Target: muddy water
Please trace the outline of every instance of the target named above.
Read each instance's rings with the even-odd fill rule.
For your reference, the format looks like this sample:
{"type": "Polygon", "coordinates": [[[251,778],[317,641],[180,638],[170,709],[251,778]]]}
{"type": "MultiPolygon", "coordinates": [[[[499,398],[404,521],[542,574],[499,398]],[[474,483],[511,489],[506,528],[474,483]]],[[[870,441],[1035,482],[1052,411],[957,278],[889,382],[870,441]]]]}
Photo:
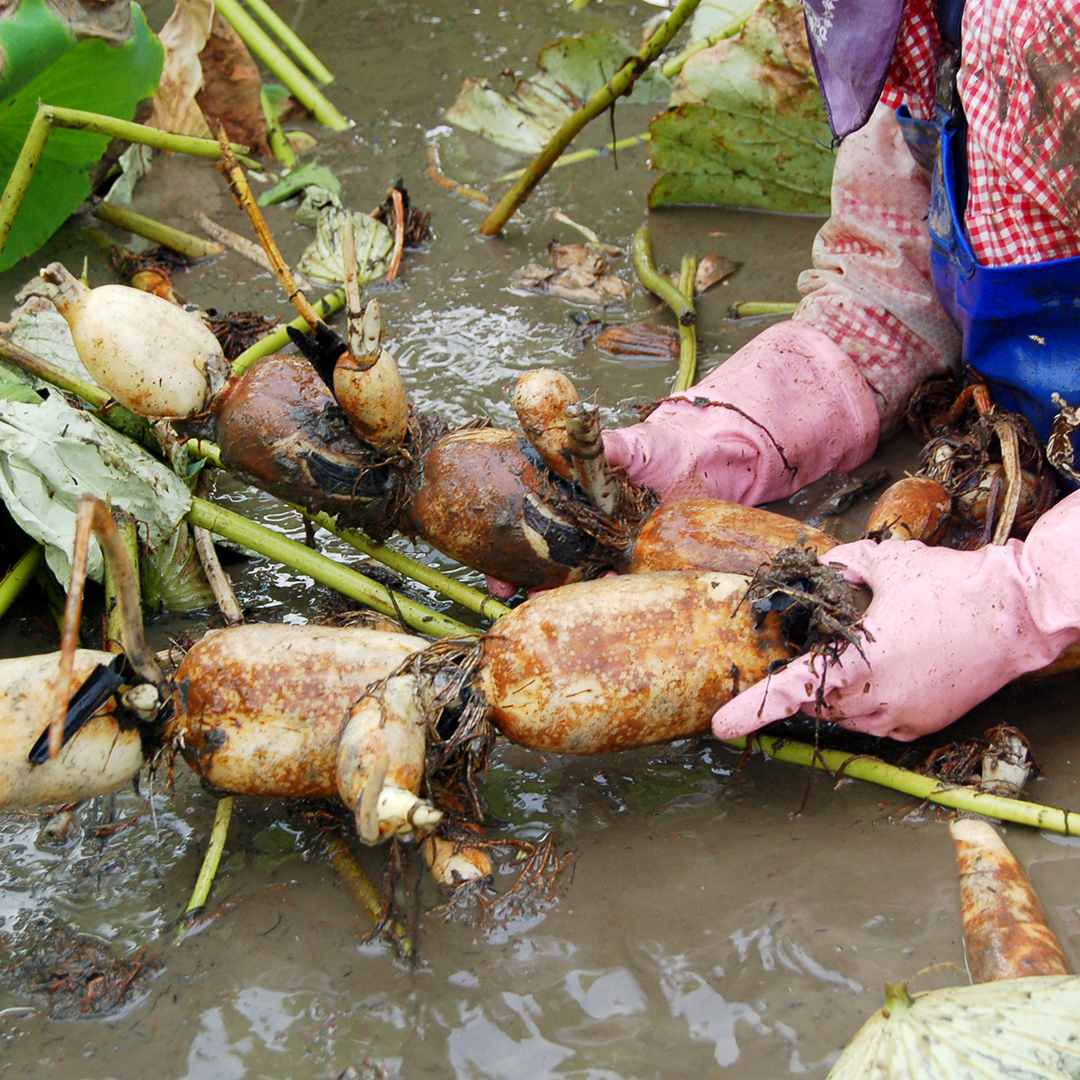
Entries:
{"type": "MultiPolygon", "coordinates": [[[[572,760],[500,746],[484,785],[499,837],[534,841],[549,833],[577,860],[558,904],[477,927],[413,914],[421,965],[402,965],[387,947],[363,942],[369,925],[326,862],[308,826],[283,805],[240,800],[210,907],[219,916],[178,948],[170,924],[183,911],[213,819],[214,801],[179,770],[174,791],[125,792],[83,809],[66,841],[46,842],[32,816],[0,816],[0,927],[10,960],[38,950],[63,926],[92,935],[120,957],[156,957],[157,971],[138,981],[132,1004],[109,1020],[59,1020],[17,980],[0,977],[0,1076],[236,1078],[331,1077],[370,1058],[398,1078],[635,1078],[823,1076],[841,1048],[882,999],[882,983],[906,978],[918,989],[966,982],[951,841],[937,813],[869,785],[811,777],[792,766],[739,758],[708,739],[616,756],[572,760]],[[138,819],[107,840],[97,835],[100,825],[138,819]]],[[[561,2],[524,5],[434,2],[314,3],[278,5],[339,75],[331,97],[358,125],[340,137],[319,131],[321,157],[337,170],[352,206],[374,207],[400,175],[418,204],[432,211],[436,237],[426,252],[408,255],[401,285],[374,290],[414,400],[455,422],[483,414],[510,423],[507,390],[516,373],[542,363],[561,367],[602,404],[608,423],[626,422],[634,399],[662,396],[672,375],[669,365],[628,366],[572,344],[567,302],[508,290],[509,273],[544,254],[550,239],[577,239],[547,215],[556,206],[624,248],[640,222],[651,178],[641,150],[555,173],[498,241],[475,236],[484,210],[426,181],[425,144],[435,139],[455,180],[478,183],[522,163],[517,157],[441,129],[441,111],[468,75],[530,70],[537,50],[563,30],[638,26],[654,8],[609,0],[574,17],[561,2]]],[[[817,221],[690,209],[651,216],[657,258],[676,266],[682,251],[721,252],[743,267],[702,302],[702,362],[711,369],[761,327],[724,317],[734,299],[792,299],[817,221]]],[[[1074,721],[1077,678],[1068,677],[1004,690],[959,726],[969,735],[1003,721],[1023,724],[1047,775],[1031,787],[1032,798],[1066,807],[1079,805],[1080,741],[1074,721]]],[[[1030,872],[1070,958],[1080,963],[1077,845],[1012,827],[1006,837],[1030,872]]],[[[157,170],[139,195],[139,207],[187,227],[195,207],[241,229],[218,174],[204,165],[174,161],[157,170]]],[[[288,314],[271,280],[232,256],[179,278],[179,288],[204,305],[288,314]]],[[[294,623],[312,618],[324,599],[304,578],[257,561],[234,567],[244,603],[294,623]]],[[[216,496],[293,533],[296,517],[232,482],[222,482],[216,496]]],[[[71,225],[46,253],[106,271],[78,225],[71,225]]],[[[290,256],[307,241],[283,211],[270,220],[290,256]]],[[[156,640],[200,630],[200,618],[155,622],[156,640]]],[[[656,305],[640,291],[609,318],[648,317],[656,305]]],[[[626,107],[615,116],[619,135],[642,131],[648,116],[626,107]]],[[[882,454],[896,473],[911,454],[902,443],[882,454]]],[[[0,283],[6,296],[34,269],[25,263],[0,283]]],[[[22,651],[46,648],[28,619],[22,651]]],[[[383,853],[363,853],[371,874],[381,875],[383,853]]],[[[420,910],[438,900],[421,884],[420,910]]]]}

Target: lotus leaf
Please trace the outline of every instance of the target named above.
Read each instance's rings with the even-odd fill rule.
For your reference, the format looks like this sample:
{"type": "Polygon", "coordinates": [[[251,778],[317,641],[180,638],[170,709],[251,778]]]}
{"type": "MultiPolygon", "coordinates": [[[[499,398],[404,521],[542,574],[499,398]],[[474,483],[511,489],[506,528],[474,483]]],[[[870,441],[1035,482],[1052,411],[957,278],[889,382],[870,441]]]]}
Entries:
{"type": "MultiPolygon", "coordinates": [[[[181,481],[168,469],[88,413],[73,408],[55,392],[39,405],[0,401],[0,497],[22,530],[46,546],[46,561],[60,582],[67,582],[75,529],[75,510],[80,495],[87,491],[109,500],[113,509],[131,514],[140,523],[140,533],[153,548],[164,542],[190,507],[190,495],[181,481]]],[[[93,544],[87,573],[100,580],[102,565],[100,550],[93,544]]]]}
{"type": "Polygon", "coordinates": [[[343,233],[346,215],[351,214],[354,223],[355,245],[358,267],[358,281],[362,283],[385,274],[393,247],[393,238],[386,226],[365,214],[350,211],[338,205],[331,204],[324,207],[319,213],[316,225],[316,238],[303,253],[296,269],[314,280],[335,283],[344,281],[343,233]]]}
{"type": "Polygon", "coordinates": [[[672,109],[652,121],[650,147],[654,166],[665,172],[650,193],[650,207],[680,203],[714,203],[783,211],[827,213],[833,161],[827,118],[806,45],[801,8],[792,0],[764,0],[741,33],[688,59],[672,96],[672,109]]]}
{"type": "MultiPolygon", "coordinates": [[[[536,153],[546,144],[577,107],[603,87],[635,51],[625,39],[614,33],[605,32],[560,40],[543,50],[539,59],[540,73],[520,82],[506,99],[484,78],[467,79],[456,101],[446,112],[446,119],[463,129],[475,132],[506,148],[524,153],[536,153]]],[[[629,100],[643,103],[667,101],[670,83],[659,71],[650,68],[635,84],[629,100]]]]}
{"type": "Polygon", "coordinates": [[[1052,1080],[1076,1080],[1080,1072],[1080,977],[1072,975],[1026,977],[947,989],[909,996],[902,983],[887,988],[887,1004],[866,1022],[829,1073],[828,1080],[1052,1080]]]}

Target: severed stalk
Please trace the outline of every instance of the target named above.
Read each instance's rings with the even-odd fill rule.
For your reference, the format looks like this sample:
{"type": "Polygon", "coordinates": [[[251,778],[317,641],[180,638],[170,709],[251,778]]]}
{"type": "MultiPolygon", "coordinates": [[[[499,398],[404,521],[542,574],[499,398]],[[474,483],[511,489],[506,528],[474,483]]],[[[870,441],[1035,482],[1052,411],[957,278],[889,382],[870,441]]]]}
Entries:
{"type": "Polygon", "coordinates": [[[435,637],[474,637],[478,631],[402,595],[394,593],[357,572],[309,549],[300,543],[216,505],[195,497],[192,502],[188,520],[262,555],[280,562],[390,617],[401,617],[413,630],[435,637]]]}
{"type": "Polygon", "coordinates": [[[268,228],[242,170],[230,147],[223,126],[218,126],[218,137],[221,148],[221,159],[217,165],[227,180],[239,207],[245,211],[270,262],[270,266],[299,314],[314,328],[321,327],[328,331],[329,329],[313,308],[296,282],[268,228]]]}
{"type": "MultiPolygon", "coordinates": [[[[233,362],[233,373],[239,375],[258,359],[278,351],[289,344],[289,327],[304,332],[312,330],[313,326],[304,319],[299,317],[285,326],[280,326],[239,355],[233,362]]],[[[344,288],[339,288],[326,295],[313,306],[317,314],[324,319],[332,315],[341,309],[345,301],[344,288]]]]}
{"type": "Polygon", "coordinates": [[[847,777],[868,781],[917,798],[950,808],[1065,835],[1080,835],[1080,814],[1040,804],[985,793],[968,786],[950,784],[867,756],[832,750],[823,750],[799,741],[757,734],[724,741],[725,745],[740,750],[757,749],[769,757],[826,771],[836,778],[847,777]]]}
{"type": "MultiPolygon", "coordinates": [[[[198,525],[191,525],[192,533],[198,558],[209,583],[218,607],[229,626],[243,621],[243,612],[229,578],[221,565],[210,531],[198,525]]],[[[206,471],[202,470],[196,484],[195,494],[205,498],[209,484],[206,471]]]]}
{"type": "MultiPolygon", "coordinates": [[[[4,250],[16,214],[45,149],[50,133],[54,127],[85,131],[173,152],[186,153],[198,157],[217,158],[220,154],[220,146],[212,140],[174,134],[91,112],[43,104],[39,105],[0,199],[0,252],[4,250]]],[[[231,148],[238,153],[247,153],[247,147],[235,145],[231,148]]]]}
{"type": "Polygon", "coordinates": [[[723,40],[737,36],[746,26],[752,16],[757,11],[756,7],[751,7],[746,13],[708,35],[695,41],[685,49],[664,63],[660,70],[665,77],[673,78],[681,72],[686,62],[694,55],[717,44],[723,40]]]}
{"type": "Polygon", "coordinates": [[[93,207],[94,216],[107,223],[189,257],[198,259],[213,257],[221,254],[223,250],[222,244],[205,240],[169,226],[123,207],[120,207],[100,199],[93,207]]]}
{"type": "Polygon", "coordinates": [[[693,300],[685,295],[674,285],[658,272],[653,261],[650,232],[647,225],[643,225],[637,231],[633,239],[631,252],[635,270],[643,285],[662,299],[670,307],[680,326],[693,326],[697,320],[693,300]]]}
{"type": "Polygon", "coordinates": [[[264,0],[245,0],[246,4],[277,37],[316,81],[323,84],[334,82],[334,76],[311,50],[264,0]]]}
{"type": "Polygon", "coordinates": [[[742,301],[734,304],[729,308],[728,317],[733,319],[792,313],[798,308],[798,303],[794,302],[742,301]]]}
{"type": "Polygon", "coordinates": [[[587,402],[578,402],[566,406],[564,411],[567,440],[567,449],[571,457],[578,482],[589,499],[600,512],[612,517],[616,504],[617,490],[614,478],[608,465],[601,438],[601,428],[598,406],[587,402]]]}
{"type": "MultiPolygon", "coordinates": [[[[673,388],[673,392],[685,391],[695,382],[697,369],[697,336],[695,324],[680,323],[678,330],[680,341],[680,365],[673,388]]],[[[696,254],[689,254],[682,257],[678,288],[683,297],[693,306],[694,300],[694,286],[698,262],[696,254]]]]}
{"type": "Polygon", "coordinates": [[[459,194],[486,205],[490,205],[491,200],[485,193],[467,185],[461,184],[448,177],[442,172],[437,147],[429,145],[427,149],[428,165],[427,173],[428,177],[440,186],[454,193],[459,194]]]}
{"type": "Polygon", "coordinates": [[[405,214],[403,198],[401,192],[396,186],[389,190],[394,212],[394,242],[391,261],[385,277],[386,282],[395,280],[400,267],[404,248],[405,226],[405,214]]]}
{"type": "Polygon", "coordinates": [[[273,273],[274,268],[266,254],[260,247],[244,237],[215,222],[201,209],[195,212],[193,216],[197,224],[220,245],[228,248],[266,271],[273,273]]]}
{"type": "Polygon", "coordinates": [[[414,950],[413,942],[405,928],[397,921],[387,920],[384,911],[384,906],[377,889],[349,846],[339,835],[330,835],[327,839],[327,850],[332,865],[377,928],[385,925],[395,946],[404,958],[411,958],[414,950]]]}
{"type": "Polygon", "coordinates": [[[995,425],[995,433],[998,438],[1006,481],[1006,492],[1000,515],[991,542],[995,545],[1004,544],[1011,533],[1018,510],[1023,489],[1023,481],[1020,458],[1018,433],[1010,423],[1000,423],[995,425]]]}
{"type": "Polygon", "coordinates": [[[120,533],[109,511],[95,496],[87,494],[79,497],[71,574],[66,606],[57,680],[58,694],[49,726],[49,757],[54,760],[61,748],[64,723],[73,687],[72,673],[81,617],[86,577],[86,566],[91,532],[97,536],[116,583],[117,606],[121,622],[121,635],[126,656],[136,671],[156,688],[164,701],[168,693],[168,682],[154,652],[149,648],[144,636],[137,581],[120,533]]]}
{"type": "MultiPolygon", "coordinates": [[[[551,166],[552,170],[568,166],[603,156],[608,156],[621,150],[630,148],[649,141],[650,137],[649,132],[622,138],[597,148],[591,148],[565,153],[551,166]]],[[[493,183],[500,183],[516,180],[525,175],[527,169],[523,168],[511,171],[494,178],[493,183]]]]}
{"type": "Polygon", "coordinates": [[[273,73],[299,102],[312,113],[319,122],[336,131],[348,130],[350,124],[293,62],[284,53],[250,14],[243,9],[237,0],[221,0],[216,7],[221,16],[230,24],[254,55],[264,62],[273,73]]]}
{"type": "MultiPolygon", "coordinates": [[[[193,216],[197,224],[222,247],[227,248],[270,273],[275,273],[275,269],[268,256],[262,248],[245,237],[214,221],[203,210],[197,210],[193,216]]],[[[294,274],[294,281],[303,289],[311,288],[311,283],[303,274],[294,274]]]]}
{"type": "MultiPolygon", "coordinates": [[[[119,585],[111,561],[107,560],[104,571],[106,630],[105,650],[115,655],[123,652],[122,637],[124,632],[123,625],[125,614],[119,601],[119,585]]],[[[129,515],[123,514],[113,518],[130,567],[136,602],[141,605],[138,554],[138,537],[136,521],[129,515]]]]}

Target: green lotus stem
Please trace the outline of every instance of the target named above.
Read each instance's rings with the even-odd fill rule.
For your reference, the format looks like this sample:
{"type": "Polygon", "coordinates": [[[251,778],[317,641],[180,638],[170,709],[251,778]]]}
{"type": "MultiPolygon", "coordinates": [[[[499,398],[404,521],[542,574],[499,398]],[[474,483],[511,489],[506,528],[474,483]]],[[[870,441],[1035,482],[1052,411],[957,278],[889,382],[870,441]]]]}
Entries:
{"type": "Polygon", "coordinates": [[[260,99],[263,111],[267,124],[267,141],[275,158],[287,169],[292,169],[297,163],[297,156],[288,138],[285,134],[279,119],[271,104],[265,89],[260,91],[260,99]]]}
{"type": "MultiPolygon", "coordinates": [[[[484,593],[387,545],[378,543],[361,531],[338,526],[334,518],[324,512],[312,513],[297,504],[286,503],[316,525],[332,533],[364,554],[403,575],[438,592],[473,612],[493,621],[509,612],[510,608],[484,593]]],[[[221,460],[219,447],[205,440],[192,439],[187,442],[188,451],[194,456],[199,457],[222,469],[227,469],[221,460]]]]}
{"type": "Polygon", "coordinates": [[[26,551],[0,582],[0,618],[4,615],[33,579],[43,560],[44,550],[41,544],[35,544],[26,551]]]}
{"type": "Polygon", "coordinates": [[[0,357],[49,384],[79,397],[96,408],[95,415],[114,429],[130,438],[154,454],[160,454],[160,445],[148,421],[114,402],[107,391],[24,349],[5,338],[0,337],[0,357]]]}
{"type": "Polygon", "coordinates": [[[94,216],[121,229],[194,259],[208,258],[219,255],[224,251],[224,246],[179,230],[125,208],[101,200],[93,209],[94,216]]]}
{"type": "MultiPolygon", "coordinates": [[[[222,856],[233,809],[234,797],[230,795],[223,797],[218,801],[210,840],[190,899],[185,912],[185,916],[205,906],[222,856]]],[[[188,925],[182,924],[176,938],[175,944],[179,945],[188,934],[188,925]]]]}
{"type": "MultiPolygon", "coordinates": [[[[351,849],[340,836],[332,835],[327,838],[327,853],[334,868],[377,928],[383,919],[384,906],[377,889],[351,849]]],[[[413,943],[405,928],[398,922],[390,921],[387,928],[396,947],[404,958],[413,956],[413,943]]]]}
{"type": "Polygon", "coordinates": [[[736,36],[745,27],[756,10],[756,6],[739,18],[692,44],[662,65],[661,71],[664,76],[670,78],[680,73],[688,59],[699,52],[711,47],[720,41],[736,36]]]}
{"type": "Polygon", "coordinates": [[[643,225],[636,231],[632,244],[632,260],[637,274],[643,285],[658,296],[671,308],[680,326],[693,326],[696,321],[696,314],[693,301],[688,299],[676,286],[659,274],[653,262],[649,229],[647,225],[643,225]]]}
{"type": "MultiPolygon", "coordinates": [[[[555,169],[575,164],[624,149],[628,149],[643,142],[648,142],[651,135],[647,132],[642,134],[623,138],[599,148],[588,148],[563,154],[552,164],[551,169],[555,169]]],[[[523,168],[503,174],[492,181],[494,183],[507,182],[518,179],[526,174],[527,169],[523,168]]]]}
{"type": "Polygon", "coordinates": [[[321,123],[333,130],[342,131],[349,129],[349,123],[308,78],[285,54],[249,13],[243,9],[237,0],[221,0],[216,5],[217,10],[234,29],[248,47],[316,118],[321,123]]]}
{"type": "Polygon", "coordinates": [[[378,543],[361,531],[339,527],[327,513],[313,514],[304,513],[311,521],[342,539],[358,550],[393,570],[438,592],[473,612],[493,621],[512,610],[488,595],[387,545],[378,543]]]}
{"type": "Polygon", "coordinates": [[[899,792],[954,809],[1067,835],[1080,835],[1080,814],[1038,804],[979,792],[971,787],[953,785],[886,763],[875,758],[832,750],[816,750],[811,744],[756,734],[748,740],[744,738],[725,740],[725,744],[737,749],[757,748],[770,757],[796,764],[813,766],[837,777],[843,776],[872,782],[899,792]]]}
{"type": "MultiPolygon", "coordinates": [[[[139,124],[92,112],[42,104],[38,112],[45,115],[52,126],[83,131],[150,146],[155,149],[215,160],[220,157],[220,145],[214,140],[166,132],[139,124]]],[[[240,144],[231,144],[235,155],[251,167],[259,168],[258,162],[248,159],[249,148],[240,144]]]]}
{"type": "MultiPolygon", "coordinates": [[[[695,382],[697,367],[697,339],[695,324],[685,325],[681,321],[678,328],[680,340],[680,364],[673,390],[679,392],[687,389],[695,382]]],[[[678,290],[682,297],[693,307],[695,279],[697,268],[697,258],[695,254],[683,255],[681,266],[678,290]]]]}
{"type": "MultiPolygon", "coordinates": [[[[105,610],[107,614],[107,641],[105,648],[116,652],[121,648],[124,638],[122,611],[118,595],[116,580],[109,560],[106,558],[103,581],[105,593],[105,610]]],[[[136,597],[140,596],[139,561],[137,523],[127,515],[120,515],[113,513],[119,537],[132,569],[136,597]]]]}
{"type": "Polygon", "coordinates": [[[387,589],[379,584],[290,538],[194,496],[187,520],[192,523],[276,561],[392,618],[400,617],[414,631],[436,637],[461,637],[478,636],[479,631],[387,589]]]}
{"type": "Polygon", "coordinates": [[[733,304],[729,310],[729,317],[736,318],[780,314],[789,314],[795,311],[798,306],[798,302],[758,302],[749,301],[733,304]]]}
{"type": "Polygon", "coordinates": [[[190,455],[208,462],[217,468],[227,471],[227,467],[223,464],[220,454],[220,448],[215,444],[205,439],[189,439],[186,445],[187,451],[190,455]]]}
{"type": "Polygon", "coordinates": [[[334,81],[334,76],[310,49],[275,11],[263,0],[244,0],[246,6],[252,10],[270,31],[274,33],[282,43],[317,82],[324,85],[334,81]]]}
{"type": "Polygon", "coordinates": [[[5,248],[16,215],[31,181],[34,171],[44,151],[50,130],[50,121],[39,106],[25,139],[21,150],[0,200],[0,253],[5,248]]]}
{"type": "Polygon", "coordinates": [[[635,82],[659,56],[699,4],[700,0],[682,0],[650,41],[618,71],[606,85],[595,94],[564,123],[518,181],[496,206],[480,228],[481,235],[490,236],[497,235],[566,148],[589,122],[612,106],[618,98],[629,92],[635,82]]]}
{"type": "MultiPolygon", "coordinates": [[[[233,362],[232,368],[235,374],[241,374],[254,362],[286,346],[290,343],[286,327],[279,327],[239,355],[233,362]]],[[[340,287],[312,305],[316,314],[324,320],[342,308],[345,300],[344,288],[340,287]]],[[[286,325],[305,332],[312,328],[301,316],[286,325]]]]}
{"type": "MultiPolygon", "coordinates": [[[[138,124],[91,112],[41,104],[40,103],[0,200],[0,252],[4,251],[15,217],[44,151],[52,126],[85,131],[169,151],[186,153],[190,155],[215,159],[220,156],[220,146],[215,141],[163,132],[138,124]]],[[[233,149],[239,156],[247,153],[247,147],[238,145],[233,149]]],[[[257,165],[244,158],[245,163],[257,165]]]]}

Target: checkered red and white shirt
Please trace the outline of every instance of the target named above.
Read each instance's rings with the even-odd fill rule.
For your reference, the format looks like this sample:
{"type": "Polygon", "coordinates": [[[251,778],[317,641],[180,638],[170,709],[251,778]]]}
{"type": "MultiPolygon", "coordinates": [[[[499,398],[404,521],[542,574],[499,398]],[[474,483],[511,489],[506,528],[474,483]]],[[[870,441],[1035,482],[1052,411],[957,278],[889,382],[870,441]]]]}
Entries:
{"type": "MultiPolygon", "coordinates": [[[[958,83],[969,126],[968,150],[970,186],[966,223],[976,257],[985,265],[1016,265],[1080,254],[1080,0],[969,0],[965,9],[962,36],[962,63],[958,83]]],[[[932,117],[936,63],[939,47],[933,0],[909,0],[882,102],[894,108],[906,102],[916,117],[932,117]]]]}
{"type": "MultiPolygon", "coordinates": [[[[892,110],[905,103],[916,118],[932,117],[939,41],[934,0],[908,0],[882,102],[865,128],[848,137],[838,151],[832,189],[833,214],[814,241],[814,268],[799,276],[804,298],[793,318],[817,327],[852,358],[878,399],[883,437],[898,429],[911,393],[927,377],[947,371],[959,356],[959,336],[936,299],[929,271],[929,239],[925,228],[930,186],[905,148],[892,110]]],[[[965,222],[976,257],[987,266],[1015,265],[1080,255],[1080,0],[966,0],[962,37],[962,62],[958,83],[968,122],[969,195],[965,222]]]]}

